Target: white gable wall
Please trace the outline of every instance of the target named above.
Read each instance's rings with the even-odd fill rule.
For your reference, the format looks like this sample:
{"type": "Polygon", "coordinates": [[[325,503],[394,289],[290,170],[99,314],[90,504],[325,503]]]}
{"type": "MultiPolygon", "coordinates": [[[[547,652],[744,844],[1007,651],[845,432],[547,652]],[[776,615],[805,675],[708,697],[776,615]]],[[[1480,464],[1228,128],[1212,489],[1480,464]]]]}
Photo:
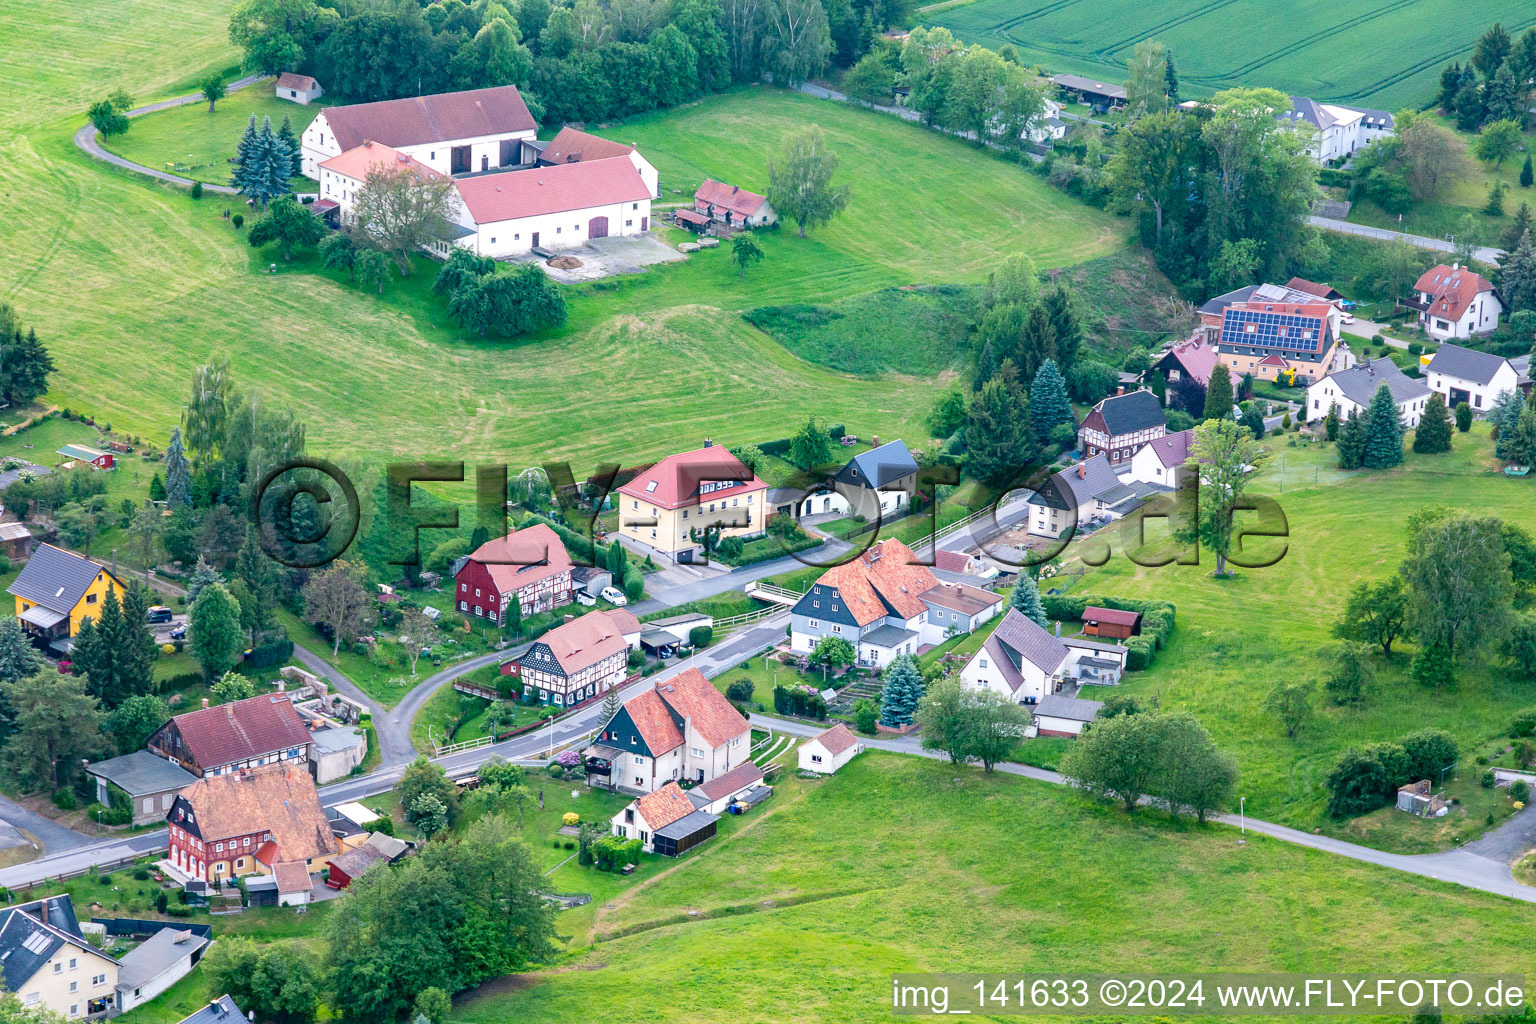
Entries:
{"type": "Polygon", "coordinates": [[[523,218],[477,224],[460,201],[455,220],[476,233],[457,242],[479,255],[497,258],[528,253],[533,247],[536,233],[540,248],[554,249],[580,247],[591,237],[591,221],[598,217],[607,217],[607,236],[627,236],[639,234],[650,227],[651,200],[644,200],[598,205],[583,209],[523,218]]]}
{"type": "Polygon", "coordinates": [[[1451,391],[1466,392],[1468,403],[1476,415],[1484,415],[1491,409],[1499,395],[1506,391],[1514,391],[1518,386],[1518,375],[1506,359],[1488,385],[1451,376],[1442,372],[1432,371],[1428,373],[1428,386],[1445,397],[1448,406],[1453,410],[1457,402],[1452,400],[1451,391]]]}
{"type": "MultiPolygon", "coordinates": [[[[481,170],[483,161],[490,170],[501,166],[501,141],[506,140],[534,140],[536,131],[526,130],[463,139],[435,141],[418,145],[392,146],[397,150],[446,175],[451,173],[452,150],[456,147],[467,146],[471,147],[470,170],[475,173],[481,170]]],[[[343,152],[322,111],[305,129],[300,140],[304,175],[316,179],[318,164],[343,152]]]]}

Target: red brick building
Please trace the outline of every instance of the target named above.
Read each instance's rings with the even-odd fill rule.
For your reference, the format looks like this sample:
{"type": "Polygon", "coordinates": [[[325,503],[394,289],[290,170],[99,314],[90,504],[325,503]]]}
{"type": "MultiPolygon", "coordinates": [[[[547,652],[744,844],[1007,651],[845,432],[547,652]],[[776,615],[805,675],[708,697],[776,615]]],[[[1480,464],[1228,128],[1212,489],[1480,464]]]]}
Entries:
{"type": "Polygon", "coordinates": [[[180,792],[167,817],[170,862],[179,870],[195,879],[212,882],[253,873],[273,873],[279,864],[297,862],[306,866],[340,852],[340,844],[330,828],[312,779],[302,766],[287,764],[254,771],[205,777],[180,792]]]}
{"type": "Polygon", "coordinates": [[[518,598],[522,614],[529,615],[565,606],[573,601],[572,562],[559,536],[548,525],[537,524],[484,543],[470,555],[455,575],[455,604],[460,612],[504,626],[513,594],[518,598]]]}

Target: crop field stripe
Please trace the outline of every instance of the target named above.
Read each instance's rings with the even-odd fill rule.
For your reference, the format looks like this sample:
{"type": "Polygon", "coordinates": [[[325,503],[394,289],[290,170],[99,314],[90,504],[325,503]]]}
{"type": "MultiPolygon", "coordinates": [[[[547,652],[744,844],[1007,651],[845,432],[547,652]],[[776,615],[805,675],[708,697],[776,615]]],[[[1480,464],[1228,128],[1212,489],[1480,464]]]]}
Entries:
{"type": "Polygon", "coordinates": [[[1157,34],[1179,26],[1188,22],[1239,2],[1239,0],[1214,0],[1214,2],[1187,12],[1184,14],[1144,30],[1101,48],[1091,51],[1096,54],[1112,55],[1123,47],[1147,39],[1155,38],[1157,34]]]}
{"type": "Polygon", "coordinates": [[[995,31],[1007,31],[1026,21],[1033,20],[1046,15],[1055,13],[1078,4],[1082,0],[1056,0],[1056,1],[1022,15],[1007,19],[992,26],[995,31]]]}
{"type": "MultiPolygon", "coordinates": [[[[1384,78],[1341,96],[1342,100],[1351,100],[1397,84],[1434,67],[1442,65],[1449,60],[1466,52],[1467,46],[1454,46],[1384,78]]],[[[1507,30],[1511,36],[1515,36],[1536,25],[1536,17],[1529,20],[1513,25],[1507,30]]]]}
{"type": "Polygon", "coordinates": [[[1266,55],[1233,69],[1230,73],[1236,76],[1248,74],[1281,58],[1307,48],[1322,40],[1349,29],[1355,28],[1384,16],[1415,5],[1418,0],[1397,0],[1373,11],[1349,18],[1338,24],[1301,38],[1266,55]]]}

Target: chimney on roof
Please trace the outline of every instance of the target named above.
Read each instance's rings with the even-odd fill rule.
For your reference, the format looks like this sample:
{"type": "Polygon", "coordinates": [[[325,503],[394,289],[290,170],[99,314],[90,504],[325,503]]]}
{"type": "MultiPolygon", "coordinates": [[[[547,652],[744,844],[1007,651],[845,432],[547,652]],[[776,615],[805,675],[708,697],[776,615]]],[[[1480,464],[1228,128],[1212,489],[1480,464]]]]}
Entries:
{"type": "Polygon", "coordinates": [[[1086,461],[1077,467],[1079,479],[1086,479],[1086,461]]]}
{"type": "Polygon", "coordinates": [[[209,699],[205,697],[201,699],[201,707],[206,710],[210,705],[209,699]]]}
{"type": "Polygon", "coordinates": [[[708,448],[713,446],[713,441],[709,438],[705,438],[703,447],[708,448]]]}
{"type": "Polygon", "coordinates": [[[1125,389],[1123,385],[1119,385],[1117,388],[1116,397],[1123,396],[1125,392],[1125,389]]]}
{"type": "Polygon", "coordinates": [[[276,682],[277,693],[284,693],[286,686],[286,680],[281,678],[276,682]]]}

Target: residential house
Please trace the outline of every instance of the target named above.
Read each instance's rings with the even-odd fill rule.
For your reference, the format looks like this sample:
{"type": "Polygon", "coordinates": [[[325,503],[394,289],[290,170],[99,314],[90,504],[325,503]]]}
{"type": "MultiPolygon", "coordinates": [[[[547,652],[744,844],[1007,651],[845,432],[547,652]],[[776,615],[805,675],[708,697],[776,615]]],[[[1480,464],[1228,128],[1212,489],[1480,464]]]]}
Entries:
{"type": "Polygon", "coordinates": [[[1342,308],[1345,300],[1343,295],[1331,286],[1326,284],[1320,284],[1298,277],[1294,277],[1287,282],[1286,288],[1292,291],[1298,291],[1311,295],[1342,308]]]}
{"type": "Polygon", "coordinates": [[[652,198],[659,198],[659,179],[657,169],[640,154],[634,145],[616,142],[578,130],[566,125],[541,150],[537,161],[542,167],[615,158],[625,158],[631,162],[648,188],[652,198]]]}
{"type": "Polygon", "coordinates": [[[676,782],[668,782],[658,790],[638,797],[611,819],[613,834],[621,837],[641,840],[643,852],[675,857],[715,836],[718,817],[696,808],[676,782]]]}
{"type": "Polygon", "coordinates": [[[1032,535],[1057,538],[1082,526],[1096,525],[1119,519],[1141,507],[1148,496],[1170,489],[1164,486],[1136,481],[1122,482],[1105,454],[1099,454],[1054,475],[1028,498],[1028,532],[1032,535]]]}
{"type": "Polygon", "coordinates": [[[906,510],[916,492],[918,465],[904,443],[898,439],[856,455],[832,477],[830,490],[811,490],[801,504],[801,515],[823,514],[862,515],[871,520],[901,514],[906,510]]]}
{"type": "Polygon", "coordinates": [[[497,258],[526,254],[533,251],[580,247],[592,240],[613,236],[633,236],[649,231],[655,181],[646,179],[636,160],[624,155],[600,159],[513,169],[461,178],[455,181],[457,197],[453,217],[459,236],[451,243],[440,243],[430,248],[445,258],[455,245],[469,249],[478,255],[497,258]]]}
{"type": "Polygon", "coordinates": [[[730,805],[749,796],[752,790],[761,787],[765,776],[761,767],[749,761],[741,764],[726,773],[686,791],[686,795],[696,808],[710,814],[719,815],[727,813],[730,805]]]}
{"type": "Polygon", "coordinates": [[[116,454],[81,444],[66,444],[55,452],[65,460],[60,464],[66,468],[72,465],[85,465],[96,470],[112,470],[116,468],[116,454]]]}
{"type": "Polygon", "coordinates": [[[798,760],[800,770],[825,774],[833,774],[865,749],[863,744],[843,722],[834,726],[803,742],[799,747],[798,760]]]}
{"type": "Polygon", "coordinates": [[[1388,358],[1369,359],[1348,369],[1333,373],[1308,387],[1303,422],[1321,421],[1336,404],[1341,420],[1348,420],[1369,406],[1379,388],[1384,385],[1388,387],[1405,426],[1411,429],[1417,426],[1422,417],[1431,389],[1424,380],[1410,377],[1388,358]]]}
{"type": "Polygon", "coordinates": [[[1217,345],[1218,359],[1229,367],[1235,381],[1246,375],[1271,381],[1295,379],[1309,384],[1332,372],[1346,368],[1355,362],[1347,345],[1342,342],[1338,332],[1339,308],[1312,295],[1300,303],[1271,298],[1268,285],[1259,287],[1247,302],[1234,303],[1224,308],[1217,345]]]}
{"type": "Polygon", "coordinates": [[[705,179],[694,195],[694,210],[711,220],[722,224],[729,228],[753,228],[769,226],[777,222],[778,216],[766,197],[713,179],[705,179]]]}
{"type": "Polygon", "coordinates": [[[371,833],[364,842],[329,860],[326,886],[336,889],[345,889],[355,880],[378,865],[394,863],[407,855],[412,848],[405,841],[382,833],[371,833]]]}
{"type": "Polygon", "coordinates": [[[84,557],[48,544],[41,544],[7,590],[15,599],[16,614],[23,629],[34,637],[49,640],[75,637],[83,620],[95,617],[106,594],[114,590],[121,594],[124,584],[108,569],[84,557]]]}
{"type": "MultiPolygon", "coordinates": [[[[1281,303],[1301,305],[1318,304],[1325,301],[1313,293],[1292,287],[1267,283],[1245,286],[1211,299],[1198,308],[1202,330],[1208,344],[1215,345],[1219,342],[1226,311],[1233,306],[1245,306],[1250,302],[1262,304],[1281,303]]],[[[1329,316],[1334,336],[1338,337],[1342,324],[1342,310],[1332,302],[1327,302],[1331,309],[1329,316]]]]}
{"type": "Polygon", "coordinates": [[[1169,384],[1174,384],[1186,378],[1192,379],[1203,389],[1208,386],[1211,372],[1218,361],[1218,352],[1204,330],[1199,330],[1189,339],[1169,349],[1153,366],[1153,370],[1162,372],[1169,384]]]}
{"type": "Polygon", "coordinates": [[[308,765],[310,758],[310,735],[288,696],[277,692],[179,714],[155,731],[146,743],[149,752],[176,763],[197,777],[226,775],[276,764],[308,765]]]}
{"type": "Polygon", "coordinates": [[[1455,264],[1448,266],[1441,264],[1428,269],[1414,285],[1415,298],[1405,300],[1404,304],[1419,311],[1418,323],[1436,340],[1469,338],[1474,335],[1491,333],[1496,330],[1503,305],[1501,296],[1491,283],[1479,274],[1455,264]]]}
{"type": "Polygon", "coordinates": [[[115,1013],[127,1012],[157,997],[187,975],[201,960],[212,941],[207,934],[199,934],[187,928],[168,926],[159,930],[122,957],[115,987],[116,1001],[115,1013]]]}
{"type": "Polygon", "coordinates": [[[1320,165],[1343,160],[1376,139],[1393,135],[1396,129],[1393,117],[1388,111],[1328,103],[1321,103],[1305,97],[1290,96],[1290,109],[1278,116],[1279,120],[1292,125],[1309,124],[1315,131],[1315,137],[1308,148],[1309,155],[1320,165]]]}
{"type": "Polygon", "coordinates": [[[1045,99],[1042,114],[1031,122],[1022,134],[1023,139],[1038,145],[1048,146],[1055,141],[1065,138],[1067,126],[1062,118],[1063,105],[1051,99],[1045,99]]]}
{"type": "Polygon", "coordinates": [[[568,605],[574,600],[573,563],[559,535],[547,524],[532,525],[486,542],[469,555],[454,572],[456,606],[461,613],[489,620],[499,627],[507,625],[507,613],[515,596],[523,616],[537,614],[568,605]]]}
{"type": "Polygon", "coordinates": [[[676,780],[699,784],[723,776],[750,760],[750,724],[697,669],[690,668],[626,701],[617,714],[604,725],[585,754],[589,784],[606,784],[611,789],[648,793],[676,780]]]}
{"type": "Polygon", "coordinates": [[[1042,697],[1033,710],[1036,735],[1042,737],[1054,737],[1075,738],[1094,720],[1103,706],[1103,702],[1055,694],[1042,697]]]}
{"type": "Polygon", "coordinates": [[[1162,405],[1151,391],[1143,389],[1126,393],[1122,386],[1115,395],[1101,400],[1084,418],[1078,429],[1079,447],[1088,458],[1107,453],[1111,465],[1116,467],[1130,460],[1137,450],[1150,441],[1165,435],[1167,431],[1166,418],[1162,405]]]}
{"type": "Polygon", "coordinates": [[[301,135],[302,174],[318,179],[318,165],[369,140],[402,152],[441,173],[455,175],[533,164],[537,158],[535,122],[515,85],[323,108],[301,135]]]}
{"type": "Polygon", "coordinates": [[[611,687],[622,684],[626,678],[630,644],[626,637],[626,627],[635,617],[619,609],[615,612],[594,611],[572,619],[537,638],[521,657],[503,664],[502,673],[517,676],[521,681],[525,699],[536,697],[542,703],[570,706],[603,695],[611,687]]]}
{"type": "Polygon", "coordinates": [[[229,995],[225,994],[208,1002],[193,1013],[180,1020],[177,1024],[246,1024],[246,1020],[242,1011],[229,995]]]}
{"type": "Polygon", "coordinates": [[[909,547],[894,538],[883,538],[852,560],[826,570],[792,608],[790,633],[792,650],[809,654],[823,637],[836,636],[846,639],[856,652],[857,665],[880,668],[899,655],[916,655],[924,646],[937,644],[955,633],[969,631],[996,615],[1004,600],[998,595],[959,583],[953,587],[939,583],[930,568],[920,563],[909,547]]]}
{"type": "Polygon", "coordinates": [[[1070,98],[1087,104],[1097,111],[1102,112],[1125,105],[1127,97],[1126,91],[1123,85],[1099,81],[1081,76],[1069,74],[1059,74],[1052,78],[1052,83],[1070,98]]]}
{"type": "Polygon", "coordinates": [[[274,93],[276,97],[303,105],[307,105],[322,96],[324,90],[314,77],[287,72],[283,72],[277,76],[274,93]]]}
{"type": "Polygon", "coordinates": [[[752,538],[763,534],[769,509],[766,484],[723,447],[706,440],[703,448],[664,458],[618,488],[621,539],[680,563],[690,563],[703,552],[704,530],[718,527],[718,537],[752,538]]]}
{"type": "Polygon", "coordinates": [[[30,557],[33,544],[33,536],[30,529],[23,522],[0,522],[0,550],[13,564],[20,564],[30,557]]]}
{"type": "Polygon", "coordinates": [[[1448,407],[1454,410],[1459,403],[1466,402],[1476,414],[1487,414],[1503,392],[1517,390],[1521,385],[1521,374],[1511,361],[1499,356],[1451,344],[1442,344],[1429,362],[1426,371],[1428,387],[1444,396],[1448,407]]]}
{"type": "Polygon", "coordinates": [[[1044,629],[1015,609],[1010,609],[985,642],[961,670],[960,678],[965,687],[996,692],[1021,704],[1034,704],[1048,694],[1057,694],[1086,684],[1109,685],[1117,684],[1125,669],[1128,653],[1126,647],[1073,637],[1064,639],[1044,629]]]}
{"type": "Polygon", "coordinates": [[[145,750],[138,750],[125,755],[86,765],[85,772],[96,780],[96,801],[108,807],[125,802],[132,808],[132,825],[145,825],[164,820],[172,805],[176,794],[198,778],[176,763],[145,750]]]}
{"type": "Polygon", "coordinates": [[[178,795],[167,818],[169,834],[168,866],[185,877],[211,883],[248,874],[273,874],[280,864],[297,863],[306,871],[319,871],[327,859],[341,851],[322,807],[313,780],[299,764],[287,763],[250,771],[203,777],[178,795]]]}
{"type": "Polygon", "coordinates": [[[69,894],[63,893],[0,909],[0,977],[4,990],[15,994],[25,1007],[42,1007],[69,1020],[106,1017],[116,1011],[116,986],[121,968],[119,962],[84,938],[69,894]]]}
{"type": "Polygon", "coordinates": [[[1171,489],[1178,487],[1178,471],[1189,459],[1194,430],[1188,429],[1157,438],[1138,449],[1128,465],[1122,464],[1118,473],[1120,479],[1129,484],[1142,484],[1171,489]]]}
{"type": "Polygon", "coordinates": [[[335,216],[341,225],[351,225],[358,193],[373,173],[408,174],[417,182],[446,180],[447,176],[408,153],[370,140],[365,140],[360,144],[318,164],[319,200],[312,206],[312,212],[329,216],[335,211],[335,216]]]}

